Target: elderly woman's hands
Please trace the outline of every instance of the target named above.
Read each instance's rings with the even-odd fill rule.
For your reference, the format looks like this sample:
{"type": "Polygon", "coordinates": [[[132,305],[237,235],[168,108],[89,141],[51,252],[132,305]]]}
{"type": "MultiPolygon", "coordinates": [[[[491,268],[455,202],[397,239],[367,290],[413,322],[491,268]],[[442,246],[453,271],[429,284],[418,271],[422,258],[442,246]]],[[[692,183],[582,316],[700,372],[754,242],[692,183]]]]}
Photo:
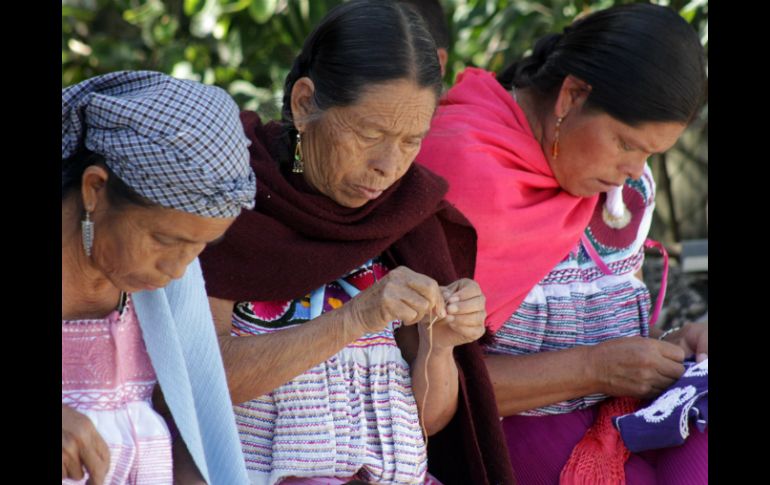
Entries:
{"type": "Polygon", "coordinates": [[[637,336],[609,340],[596,345],[583,347],[588,354],[589,371],[598,388],[601,393],[616,396],[627,396],[647,399],[657,397],[683,374],[685,369],[682,363],[686,355],[681,347],[668,342],[637,336]]]}
{"type": "Polygon", "coordinates": [[[688,357],[692,355],[696,355],[696,362],[700,363],[708,357],[708,322],[698,323],[690,322],[683,325],[681,329],[672,333],[663,339],[667,342],[670,342],[682,348],[688,357]]]}
{"type": "Polygon", "coordinates": [[[62,479],[68,478],[78,480],[84,477],[84,466],[89,475],[87,485],[102,485],[109,468],[110,456],[109,448],[89,418],[66,405],[62,405],[62,479]]]}
{"type": "Polygon", "coordinates": [[[341,308],[348,313],[349,318],[363,329],[367,333],[380,331],[391,321],[400,320],[406,325],[412,325],[419,322],[432,315],[444,318],[447,314],[441,289],[437,282],[430,277],[415,272],[404,266],[400,266],[391,271],[379,281],[368,288],[341,308]]]}
{"type": "MultiPolygon", "coordinates": [[[[485,298],[480,287],[473,279],[461,279],[441,288],[447,311],[447,316],[436,320],[433,325],[432,331],[433,343],[434,348],[442,348],[453,347],[475,341],[484,334],[484,322],[486,317],[485,304],[485,298]]],[[[432,319],[429,314],[420,325],[420,336],[422,341],[428,337],[427,326],[432,319]]]]}

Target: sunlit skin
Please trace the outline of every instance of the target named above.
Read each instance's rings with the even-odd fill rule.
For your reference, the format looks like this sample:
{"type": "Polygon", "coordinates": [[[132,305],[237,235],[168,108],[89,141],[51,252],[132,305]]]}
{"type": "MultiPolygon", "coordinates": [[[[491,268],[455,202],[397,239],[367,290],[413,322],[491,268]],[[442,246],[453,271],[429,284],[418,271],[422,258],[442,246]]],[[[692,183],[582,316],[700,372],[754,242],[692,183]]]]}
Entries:
{"type": "Polygon", "coordinates": [[[437,48],[437,54],[439,61],[441,72],[442,78],[446,72],[446,65],[448,61],[448,56],[449,56],[448,52],[446,48],[437,48]]]}
{"type": "Polygon", "coordinates": [[[622,122],[605,113],[585,107],[585,102],[590,92],[590,86],[571,76],[566,77],[555,104],[547,111],[545,116],[539,115],[530,93],[525,89],[517,92],[517,98],[526,115],[535,136],[541,143],[545,155],[559,185],[570,194],[581,197],[592,196],[622,185],[629,178],[638,179],[642,174],[647,158],[652,154],[664,152],[673,146],[687,127],[683,122],[648,122],[632,126],[622,122]],[[558,117],[563,117],[559,132],[558,156],[554,157],[552,151],[558,117]]]}
{"type": "Polygon", "coordinates": [[[173,280],[181,278],[187,266],[202,252],[206,245],[222,236],[233,219],[213,219],[164,208],[149,209],[143,208],[127,208],[120,213],[121,217],[106,218],[95,217],[95,240],[91,259],[93,267],[98,270],[117,287],[125,291],[151,290],[163,287],[173,280]]]}
{"type": "Polygon", "coordinates": [[[309,184],[342,206],[357,208],[378,197],[404,175],[418,154],[422,140],[428,132],[437,101],[435,92],[430,88],[421,88],[411,80],[398,80],[376,84],[365,89],[356,103],[349,106],[331,108],[315,119],[311,98],[314,88],[310,78],[300,78],[295,84],[292,94],[292,109],[296,127],[302,134],[302,149],[305,178],[309,184]]]}
{"type": "Polygon", "coordinates": [[[107,295],[121,291],[132,292],[162,288],[173,280],[182,277],[186,268],[209,243],[215,242],[222,237],[235,218],[209,218],[159,206],[145,207],[129,205],[114,208],[107,199],[105,185],[108,174],[101,166],[91,166],[84,173],[82,191],[72,194],[63,201],[62,228],[63,292],[71,292],[63,302],[75,304],[78,294],[90,295],[89,300],[97,300],[104,294],[108,304],[111,299],[107,295]],[[81,243],[80,221],[82,217],[82,207],[89,209],[94,226],[94,241],[91,257],[86,256],[81,243]],[[78,205],[76,197],[80,197],[84,205],[78,205]]]}

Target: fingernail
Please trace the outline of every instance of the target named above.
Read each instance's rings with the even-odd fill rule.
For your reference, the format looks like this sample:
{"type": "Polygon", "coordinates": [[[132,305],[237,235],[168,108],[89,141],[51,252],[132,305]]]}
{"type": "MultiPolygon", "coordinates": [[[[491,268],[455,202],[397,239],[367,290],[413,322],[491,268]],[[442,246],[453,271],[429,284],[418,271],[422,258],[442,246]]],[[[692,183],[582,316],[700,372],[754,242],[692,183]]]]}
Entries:
{"type": "Polygon", "coordinates": [[[458,302],[460,298],[458,298],[460,297],[455,295],[450,298],[449,297],[449,302],[458,302]]]}
{"type": "Polygon", "coordinates": [[[453,313],[457,312],[459,309],[457,305],[452,304],[447,307],[448,312],[453,313]]]}

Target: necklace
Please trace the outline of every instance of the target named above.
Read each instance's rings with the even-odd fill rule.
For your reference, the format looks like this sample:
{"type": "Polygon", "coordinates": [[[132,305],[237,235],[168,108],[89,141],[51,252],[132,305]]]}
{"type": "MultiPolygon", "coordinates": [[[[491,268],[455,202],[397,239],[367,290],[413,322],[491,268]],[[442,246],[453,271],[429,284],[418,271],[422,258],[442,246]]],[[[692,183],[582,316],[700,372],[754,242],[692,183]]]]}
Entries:
{"type": "Polygon", "coordinates": [[[118,312],[118,313],[122,313],[127,303],[128,294],[124,291],[121,290],[118,304],[116,308],[118,312]]]}

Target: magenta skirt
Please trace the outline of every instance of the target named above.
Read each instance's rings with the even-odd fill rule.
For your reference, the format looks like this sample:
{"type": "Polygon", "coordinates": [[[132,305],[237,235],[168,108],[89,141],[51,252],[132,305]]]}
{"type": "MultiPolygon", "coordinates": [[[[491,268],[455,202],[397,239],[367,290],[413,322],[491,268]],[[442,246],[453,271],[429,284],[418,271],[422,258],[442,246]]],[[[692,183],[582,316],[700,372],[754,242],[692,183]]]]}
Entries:
{"type": "MultiPolygon", "coordinates": [[[[561,470],[567,461],[574,447],[582,438],[589,427],[593,424],[598,406],[563,414],[542,417],[528,416],[510,416],[502,421],[512,465],[519,485],[558,485],[561,470]]],[[[627,485],[651,484],[682,485],[708,484],[708,436],[693,427],[683,446],[647,451],[631,455],[625,466],[626,480],[627,485]]]]}

